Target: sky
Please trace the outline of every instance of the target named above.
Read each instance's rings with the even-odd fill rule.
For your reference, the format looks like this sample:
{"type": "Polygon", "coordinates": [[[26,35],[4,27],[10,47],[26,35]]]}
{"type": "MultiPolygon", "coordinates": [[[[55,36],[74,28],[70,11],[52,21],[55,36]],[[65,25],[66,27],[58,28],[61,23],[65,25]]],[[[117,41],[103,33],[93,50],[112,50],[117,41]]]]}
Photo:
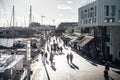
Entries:
{"type": "Polygon", "coordinates": [[[84,5],[86,5],[86,4],[91,2],[95,0],[0,0],[0,26],[9,26],[10,24],[12,13],[12,8],[14,4],[15,8],[15,25],[20,26],[28,26],[29,22],[30,4],[32,7],[32,21],[41,23],[42,24],[53,25],[57,25],[61,23],[62,22],[77,22],[78,20],[78,8],[79,8],[84,5]],[[45,16],[42,18],[41,20],[41,16],[45,16]],[[43,19],[43,23],[42,21],[43,19]]]}

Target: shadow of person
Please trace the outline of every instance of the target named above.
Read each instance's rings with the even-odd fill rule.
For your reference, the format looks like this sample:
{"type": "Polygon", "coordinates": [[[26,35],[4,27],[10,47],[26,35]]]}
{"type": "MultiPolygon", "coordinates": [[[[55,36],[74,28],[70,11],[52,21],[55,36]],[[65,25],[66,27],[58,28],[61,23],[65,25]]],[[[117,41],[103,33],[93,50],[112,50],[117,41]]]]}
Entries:
{"type": "Polygon", "coordinates": [[[109,76],[109,79],[111,80],[115,80],[113,78],[109,76]]]}
{"type": "Polygon", "coordinates": [[[73,63],[71,63],[73,67],[79,70],[79,67],[73,63]]]}
{"type": "Polygon", "coordinates": [[[55,72],[56,70],[56,69],[54,65],[51,65],[51,67],[55,72]]]}
{"type": "Polygon", "coordinates": [[[115,70],[111,70],[120,75],[120,69],[119,71],[115,70]]]}
{"type": "Polygon", "coordinates": [[[112,77],[108,76],[103,78],[105,78],[105,80],[114,80],[112,77]]]}
{"type": "Polygon", "coordinates": [[[46,63],[49,65],[49,61],[47,59],[46,63]]]}
{"type": "Polygon", "coordinates": [[[93,62],[90,61],[88,62],[97,67],[99,66],[93,62]]]}
{"type": "Polygon", "coordinates": [[[71,68],[74,69],[75,69],[75,67],[69,63],[68,63],[71,68]]]}

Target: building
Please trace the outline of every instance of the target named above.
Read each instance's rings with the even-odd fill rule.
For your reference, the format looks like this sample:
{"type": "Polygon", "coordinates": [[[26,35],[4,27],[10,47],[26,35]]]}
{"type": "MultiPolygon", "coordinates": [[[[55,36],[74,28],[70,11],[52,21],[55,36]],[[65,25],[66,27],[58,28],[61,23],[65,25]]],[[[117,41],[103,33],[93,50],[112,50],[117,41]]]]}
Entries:
{"type": "Polygon", "coordinates": [[[0,52],[0,80],[7,80],[11,79],[14,80],[18,80],[22,78],[22,74],[24,73],[23,65],[24,55],[15,55],[1,54],[0,52]]]}
{"type": "Polygon", "coordinates": [[[78,25],[79,25],[81,29],[81,33],[88,33],[90,35],[94,36],[95,41],[92,46],[94,46],[92,50],[93,50],[98,53],[97,54],[101,56],[106,60],[110,60],[110,61],[115,60],[117,60],[115,59],[120,60],[120,35],[118,35],[120,32],[120,2],[119,0],[97,0],[93,2],[79,8],[79,17],[78,21],[79,19],[78,25]]]}
{"type": "Polygon", "coordinates": [[[57,30],[60,30],[64,32],[70,33],[74,32],[74,29],[75,31],[78,26],[78,22],[63,22],[59,24],[57,30]]]}

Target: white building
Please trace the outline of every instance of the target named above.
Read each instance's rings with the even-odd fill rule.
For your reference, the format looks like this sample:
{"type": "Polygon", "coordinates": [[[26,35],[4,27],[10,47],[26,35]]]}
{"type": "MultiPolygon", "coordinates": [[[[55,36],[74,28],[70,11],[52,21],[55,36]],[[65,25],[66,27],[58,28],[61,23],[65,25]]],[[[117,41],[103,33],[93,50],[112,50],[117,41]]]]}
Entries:
{"type": "Polygon", "coordinates": [[[87,27],[92,26],[90,27],[95,26],[120,26],[120,1],[118,0],[96,0],[96,1],[89,4],[80,8],[79,9],[79,26],[83,27],[87,27]]]}
{"type": "Polygon", "coordinates": [[[107,58],[111,56],[109,56],[110,54],[113,59],[113,60],[118,59],[120,59],[120,35],[118,35],[120,32],[120,0],[97,0],[84,6],[79,8],[79,20],[78,18],[79,22],[78,24],[81,28],[82,32],[86,31],[87,32],[91,34],[89,35],[92,35],[97,38],[96,39],[97,41],[95,42],[100,44],[96,44],[98,48],[101,48],[101,52],[103,53],[102,55],[107,58]]]}

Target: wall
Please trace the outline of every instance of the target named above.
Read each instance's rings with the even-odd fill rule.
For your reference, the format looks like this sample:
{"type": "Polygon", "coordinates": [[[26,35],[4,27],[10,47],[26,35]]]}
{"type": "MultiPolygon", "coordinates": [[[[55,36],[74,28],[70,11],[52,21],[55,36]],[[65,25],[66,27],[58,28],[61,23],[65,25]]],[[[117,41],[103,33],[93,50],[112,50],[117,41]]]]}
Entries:
{"type": "Polygon", "coordinates": [[[117,27],[113,26],[112,28],[111,26],[111,31],[110,36],[111,34],[110,38],[110,42],[112,42],[112,45],[110,47],[110,52],[113,56],[113,60],[116,60],[114,59],[118,58],[118,51],[120,51],[120,34],[119,36],[120,31],[120,27],[117,27]]]}

